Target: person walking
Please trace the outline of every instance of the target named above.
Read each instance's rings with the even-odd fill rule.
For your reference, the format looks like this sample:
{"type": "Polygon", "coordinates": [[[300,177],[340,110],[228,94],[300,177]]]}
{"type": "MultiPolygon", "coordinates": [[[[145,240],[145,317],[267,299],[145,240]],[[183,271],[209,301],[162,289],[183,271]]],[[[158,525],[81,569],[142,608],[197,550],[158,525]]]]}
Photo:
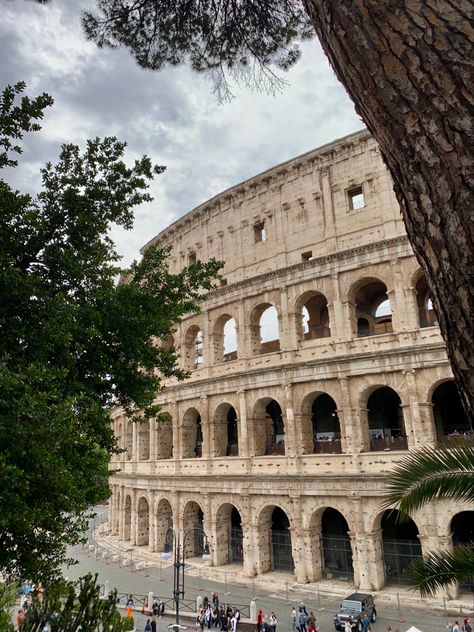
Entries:
{"type": "Polygon", "coordinates": [[[303,608],[300,606],[299,612],[298,615],[298,627],[300,631],[301,632],[307,632],[307,626],[306,628],[307,619],[307,615],[303,608]]]}
{"type": "Polygon", "coordinates": [[[144,632],[151,632],[151,620],[149,619],[147,619],[144,630],[144,632]]]}
{"type": "Polygon", "coordinates": [[[268,622],[269,626],[270,632],[276,632],[277,624],[277,618],[273,610],[270,614],[268,622]]]}
{"type": "Polygon", "coordinates": [[[151,621],[151,632],[157,632],[157,627],[156,618],[154,615],[151,621]]]}
{"type": "Polygon", "coordinates": [[[297,614],[296,609],[297,608],[293,607],[291,615],[292,625],[292,632],[296,632],[297,628],[297,614]]]}

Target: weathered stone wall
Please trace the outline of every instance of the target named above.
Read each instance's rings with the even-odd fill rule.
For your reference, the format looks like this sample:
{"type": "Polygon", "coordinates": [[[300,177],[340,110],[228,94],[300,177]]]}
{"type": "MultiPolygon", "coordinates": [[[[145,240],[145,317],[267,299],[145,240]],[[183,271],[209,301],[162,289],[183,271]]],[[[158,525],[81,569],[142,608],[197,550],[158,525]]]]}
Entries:
{"type": "MultiPolygon", "coordinates": [[[[437,385],[453,378],[437,325],[425,326],[420,309],[429,309],[427,296],[420,300],[420,270],[407,241],[389,178],[376,145],[367,132],[359,132],[276,167],[221,194],[179,220],[151,241],[173,245],[172,266],[177,271],[193,259],[224,258],[227,284],[212,293],[199,314],[189,316],[177,328],[174,339],[183,364],[193,372],[183,384],[170,382],[157,399],[172,421],[134,427],[117,408],[111,416],[123,452],[113,464],[121,469],[112,479],[111,530],[119,539],[161,551],[170,525],[186,530],[198,523],[201,510],[215,566],[231,562],[233,538],[243,550],[242,572],[251,577],[275,568],[272,523],[276,506],[287,515],[295,577],[300,583],[332,576],[323,552],[328,531],[325,509],[337,510],[352,559],[353,581],[358,588],[379,589],[391,577],[384,553],[381,500],[386,475],[406,451],[437,440],[432,398],[437,385]],[[383,405],[377,412],[372,395],[389,391],[396,399],[396,422],[374,431],[374,415],[383,416],[383,405]],[[279,340],[261,341],[260,316],[269,305],[277,310],[279,340]],[[224,325],[231,318],[235,319],[237,351],[224,355],[224,325]],[[316,403],[323,394],[334,404],[319,433],[316,403]],[[196,336],[202,331],[202,353],[197,361],[196,336]],[[360,191],[364,199],[362,208],[350,208],[360,191]],[[302,322],[302,307],[306,305],[309,319],[306,331],[302,322]],[[388,299],[391,310],[379,316],[378,310],[388,299]],[[273,413],[272,402],[278,403],[280,413],[273,413]]],[[[451,547],[451,519],[463,509],[444,502],[443,507],[429,507],[414,517],[423,551],[451,547]]],[[[194,555],[194,540],[187,544],[187,554],[194,555]]]]}

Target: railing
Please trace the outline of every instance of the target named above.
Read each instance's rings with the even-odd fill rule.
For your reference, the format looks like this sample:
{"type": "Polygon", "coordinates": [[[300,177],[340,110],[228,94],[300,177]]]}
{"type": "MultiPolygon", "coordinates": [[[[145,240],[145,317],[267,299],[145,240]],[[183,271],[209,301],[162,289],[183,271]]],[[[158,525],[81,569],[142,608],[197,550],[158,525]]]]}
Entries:
{"type": "Polygon", "coordinates": [[[341,439],[332,439],[326,441],[322,440],[314,441],[313,446],[313,453],[317,454],[326,453],[342,453],[341,439]]]}
{"type": "Polygon", "coordinates": [[[408,450],[407,436],[401,437],[392,437],[370,438],[370,450],[373,451],[403,450],[408,450]]]}

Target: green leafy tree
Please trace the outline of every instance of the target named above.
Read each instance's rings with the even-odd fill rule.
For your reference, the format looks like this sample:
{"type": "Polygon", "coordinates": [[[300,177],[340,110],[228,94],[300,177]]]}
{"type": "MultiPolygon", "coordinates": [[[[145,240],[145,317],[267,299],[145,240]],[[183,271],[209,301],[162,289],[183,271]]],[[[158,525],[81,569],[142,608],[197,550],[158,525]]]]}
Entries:
{"type": "MultiPolygon", "coordinates": [[[[107,413],[111,405],[118,403],[137,421],[160,416],[153,402],[163,376],[186,377],[178,367],[175,350],[160,346],[184,314],[198,310],[197,301],[212,287],[221,264],[215,261],[204,264],[198,262],[174,276],[167,268],[167,251],[152,247],[127,271],[120,270],[114,245],[108,235],[111,224],[132,228],[134,206],[152,199],[147,191],[149,181],[164,170],[145,156],[128,166],[123,160],[125,145],[114,138],[89,140],[84,151],[73,145],[63,145],[57,164],[48,163],[42,170],[42,190],[35,197],[17,192],[0,179],[0,433],[0,570],[43,579],[55,572],[64,559],[66,546],[80,541],[90,506],[107,497],[110,454],[118,451],[107,413]],[[116,283],[119,273],[126,282],[116,283]]],[[[0,100],[0,166],[16,168],[22,134],[40,129],[38,123],[52,100],[47,94],[32,100],[21,97],[26,85],[20,83],[3,91],[0,100]]]]}
{"type": "Polygon", "coordinates": [[[116,605],[116,593],[112,592],[105,598],[100,598],[100,587],[97,583],[97,576],[88,575],[75,582],[66,582],[62,580],[57,580],[49,584],[41,600],[34,597],[24,622],[20,628],[20,632],[43,632],[46,625],[50,632],[75,632],[79,630],[86,632],[94,632],[100,630],[115,632],[123,632],[133,629],[133,623],[127,617],[123,617],[116,605]]]}
{"type": "MultiPolygon", "coordinates": [[[[452,447],[442,446],[420,450],[405,457],[395,469],[388,482],[388,497],[385,508],[396,506],[405,516],[419,509],[428,502],[449,499],[470,503],[474,503],[474,446],[464,443],[452,447]]],[[[432,594],[438,589],[456,582],[464,582],[474,577],[474,542],[457,546],[451,551],[432,553],[413,562],[408,572],[412,587],[420,590],[422,595],[432,594]]]]}
{"type": "Polygon", "coordinates": [[[10,583],[8,584],[0,582],[0,632],[13,632],[12,617],[14,607],[18,597],[18,586],[14,583],[10,583]]]}
{"type": "Polygon", "coordinates": [[[357,112],[379,143],[382,155],[390,171],[411,244],[425,273],[460,394],[469,417],[474,420],[474,277],[474,224],[471,211],[474,205],[472,128],[474,124],[472,62],[474,10],[471,0],[424,2],[402,2],[398,0],[225,0],[217,2],[201,0],[97,0],[98,11],[84,14],[84,25],[87,36],[101,46],[126,46],[142,67],[154,69],[188,62],[196,71],[210,73],[216,93],[224,99],[232,95],[227,78],[245,82],[252,87],[278,89],[283,82],[274,75],[273,68],[287,69],[299,59],[298,41],[316,34],[337,76],[352,98],[357,112]]]}

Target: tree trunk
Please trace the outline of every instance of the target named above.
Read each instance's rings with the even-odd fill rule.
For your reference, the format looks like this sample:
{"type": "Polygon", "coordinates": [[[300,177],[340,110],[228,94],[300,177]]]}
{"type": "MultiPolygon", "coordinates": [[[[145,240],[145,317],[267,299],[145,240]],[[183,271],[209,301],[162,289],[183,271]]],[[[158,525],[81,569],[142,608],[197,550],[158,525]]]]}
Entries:
{"type": "Polygon", "coordinates": [[[379,144],[384,159],[391,173],[410,242],[427,278],[438,319],[461,397],[471,421],[474,417],[474,165],[473,154],[474,74],[473,70],[474,6],[472,0],[302,0],[334,70],[354,102],[357,111],[379,144]]]}

